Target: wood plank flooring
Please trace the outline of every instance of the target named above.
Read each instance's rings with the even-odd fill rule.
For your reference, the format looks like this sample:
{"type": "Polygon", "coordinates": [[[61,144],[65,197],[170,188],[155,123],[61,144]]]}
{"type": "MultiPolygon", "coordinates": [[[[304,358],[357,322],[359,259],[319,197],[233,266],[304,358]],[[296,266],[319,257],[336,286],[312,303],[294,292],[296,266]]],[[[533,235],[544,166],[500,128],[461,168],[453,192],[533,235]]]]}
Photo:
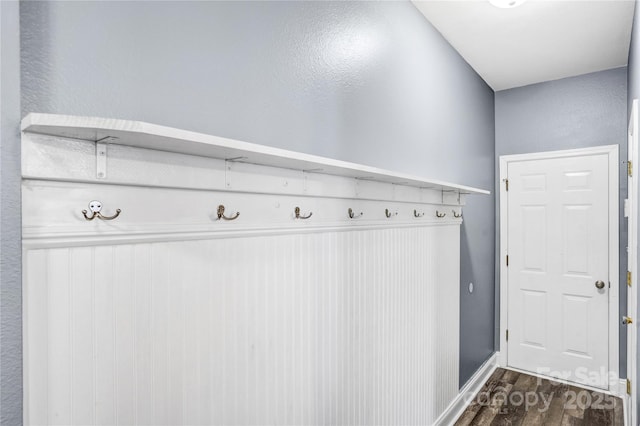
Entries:
{"type": "Polygon", "coordinates": [[[495,426],[512,425],[531,426],[535,425],[554,426],[582,425],[587,426],[624,426],[622,399],[609,395],[509,370],[498,367],[456,422],[454,426],[480,425],[495,426]]]}

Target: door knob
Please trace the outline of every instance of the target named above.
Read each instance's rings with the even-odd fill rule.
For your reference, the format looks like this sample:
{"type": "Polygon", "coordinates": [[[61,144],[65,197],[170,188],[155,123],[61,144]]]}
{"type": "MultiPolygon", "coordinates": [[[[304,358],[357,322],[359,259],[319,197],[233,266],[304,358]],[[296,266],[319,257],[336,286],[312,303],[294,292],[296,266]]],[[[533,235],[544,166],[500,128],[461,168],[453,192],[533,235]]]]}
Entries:
{"type": "Polygon", "coordinates": [[[595,285],[597,289],[603,289],[605,287],[605,283],[603,281],[599,280],[595,282],[595,285]]]}

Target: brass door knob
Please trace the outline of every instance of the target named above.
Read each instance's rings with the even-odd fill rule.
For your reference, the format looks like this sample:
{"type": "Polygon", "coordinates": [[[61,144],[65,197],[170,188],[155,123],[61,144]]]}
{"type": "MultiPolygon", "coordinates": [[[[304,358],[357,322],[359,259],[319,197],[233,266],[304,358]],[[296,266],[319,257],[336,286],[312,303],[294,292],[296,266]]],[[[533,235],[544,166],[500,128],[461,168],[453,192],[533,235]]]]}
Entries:
{"type": "Polygon", "coordinates": [[[603,281],[599,280],[595,282],[595,285],[597,289],[603,289],[605,287],[605,283],[603,281]]]}

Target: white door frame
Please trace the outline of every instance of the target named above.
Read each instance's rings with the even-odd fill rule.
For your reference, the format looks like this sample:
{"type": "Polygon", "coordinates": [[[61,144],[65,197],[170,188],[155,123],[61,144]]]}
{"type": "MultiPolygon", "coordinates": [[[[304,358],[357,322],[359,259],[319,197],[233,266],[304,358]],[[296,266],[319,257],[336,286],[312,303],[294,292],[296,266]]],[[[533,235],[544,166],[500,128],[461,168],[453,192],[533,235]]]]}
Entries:
{"type": "Polygon", "coordinates": [[[627,377],[631,379],[631,394],[628,418],[630,425],[637,425],[637,408],[636,393],[638,388],[637,383],[636,365],[637,353],[637,340],[636,336],[638,319],[637,312],[637,296],[638,270],[637,265],[638,233],[638,207],[639,203],[638,178],[638,130],[638,99],[633,99],[632,108],[629,120],[628,133],[628,157],[632,162],[634,168],[632,176],[628,178],[631,182],[628,188],[628,201],[625,207],[628,224],[628,269],[631,273],[631,285],[627,287],[627,315],[635,321],[627,326],[627,377]]]}
{"type": "MultiPolygon", "coordinates": [[[[500,168],[500,266],[500,343],[498,364],[506,367],[508,357],[507,350],[506,331],[508,327],[508,277],[506,263],[508,237],[507,232],[507,197],[505,181],[507,177],[508,163],[532,160],[603,154],[608,154],[609,176],[609,279],[611,287],[609,293],[609,372],[619,378],[619,262],[619,203],[619,170],[618,166],[619,150],[618,145],[610,145],[590,148],[523,154],[499,156],[500,168]]],[[[627,389],[621,389],[620,380],[616,380],[618,390],[614,383],[610,386],[609,391],[618,395],[625,393],[627,389]]]]}

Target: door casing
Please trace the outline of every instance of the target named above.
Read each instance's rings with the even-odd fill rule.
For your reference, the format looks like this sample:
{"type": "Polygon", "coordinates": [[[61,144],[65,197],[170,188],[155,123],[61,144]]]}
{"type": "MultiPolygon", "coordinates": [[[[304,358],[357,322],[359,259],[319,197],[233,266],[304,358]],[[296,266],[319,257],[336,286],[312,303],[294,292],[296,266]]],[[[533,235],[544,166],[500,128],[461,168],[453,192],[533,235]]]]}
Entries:
{"type": "MultiPolygon", "coordinates": [[[[508,253],[507,244],[508,239],[507,230],[507,214],[508,208],[506,187],[505,182],[507,178],[508,164],[512,162],[571,157],[588,155],[607,154],[609,167],[609,281],[611,285],[609,297],[609,373],[619,378],[619,293],[619,194],[619,149],[618,145],[609,145],[588,148],[499,156],[500,168],[500,207],[500,251],[500,344],[498,358],[498,364],[507,367],[508,347],[506,337],[506,331],[508,327],[508,272],[505,259],[508,253]]],[[[620,380],[616,380],[617,388],[613,383],[608,391],[621,396],[627,389],[621,389],[620,380]]]]}
{"type": "MultiPolygon", "coordinates": [[[[638,266],[637,262],[638,244],[638,208],[639,204],[638,173],[637,168],[628,179],[627,202],[626,214],[628,222],[628,269],[631,273],[631,285],[627,287],[627,315],[635,321],[627,326],[627,376],[631,381],[631,397],[629,401],[628,419],[630,425],[637,424],[637,367],[636,363],[637,355],[637,300],[638,266]]],[[[638,118],[638,99],[633,99],[628,129],[628,155],[627,159],[632,161],[634,168],[638,167],[638,118]]]]}

